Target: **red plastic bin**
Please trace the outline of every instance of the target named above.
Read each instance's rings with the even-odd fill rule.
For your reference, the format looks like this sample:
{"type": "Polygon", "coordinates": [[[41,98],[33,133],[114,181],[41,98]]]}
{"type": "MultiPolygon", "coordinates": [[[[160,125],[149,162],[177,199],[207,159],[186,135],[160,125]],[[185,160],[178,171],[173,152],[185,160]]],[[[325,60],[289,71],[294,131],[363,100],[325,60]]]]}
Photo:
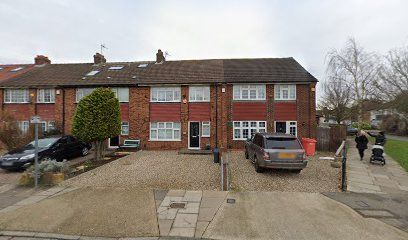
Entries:
{"type": "Polygon", "coordinates": [[[316,146],[317,141],[315,139],[307,138],[302,138],[301,141],[302,144],[304,149],[307,156],[313,156],[315,154],[316,146]]]}

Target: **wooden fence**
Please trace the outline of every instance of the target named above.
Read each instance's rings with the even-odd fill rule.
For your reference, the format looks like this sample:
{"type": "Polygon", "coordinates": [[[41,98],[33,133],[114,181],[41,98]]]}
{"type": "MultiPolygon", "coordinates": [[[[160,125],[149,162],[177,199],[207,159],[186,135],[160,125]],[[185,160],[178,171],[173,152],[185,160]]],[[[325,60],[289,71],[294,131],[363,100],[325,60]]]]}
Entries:
{"type": "Polygon", "coordinates": [[[342,141],[346,139],[346,126],[344,125],[330,125],[332,126],[322,127],[317,127],[317,131],[316,135],[317,145],[316,147],[318,151],[330,151],[334,152],[341,145],[342,141]]]}

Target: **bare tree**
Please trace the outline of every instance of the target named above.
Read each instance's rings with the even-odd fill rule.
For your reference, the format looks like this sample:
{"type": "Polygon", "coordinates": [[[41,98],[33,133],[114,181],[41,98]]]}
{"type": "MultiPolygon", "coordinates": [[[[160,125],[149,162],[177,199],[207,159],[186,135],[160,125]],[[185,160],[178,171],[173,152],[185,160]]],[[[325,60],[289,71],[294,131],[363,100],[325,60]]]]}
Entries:
{"type": "Polygon", "coordinates": [[[406,48],[402,48],[391,50],[384,58],[384,62],[380,65],[379,70],[379,80],[376,84],[377,90],[378,88],[377,95],[378,97],[387,101],[391,101],[398,97],[407,93],[408,91],[408,47],[406,48]]]}
{"type": "Polygon", "coordinates": [[[374,53],[365,51],[362,47],[358,45],[354,39],[350,38],[344,48],[340,50],[333,50],[328,53],[328,66],[326,71],[329,75],[329,77],[341,82],[350,88],[351,93],[350,94],[352,100],[358,107],[358,119],[360,123],[363,118],[363,101],[367,99],[374,94],[375,87],[374,86],[378,76],[378,66],[377,68],[378,56],[374,53]]]}
{"type": "Polygon", "coordinates": [[[349,118],[349,107],[351,99],[351,93],[350,89],[345,82],[336,77],[332,77],[323,82],[323,91],[324,93],[323,98],[319,105],[319,107],[325,115],[329,115],[335,118],[336,122],[339,124],[343,121],[349,118]]]}

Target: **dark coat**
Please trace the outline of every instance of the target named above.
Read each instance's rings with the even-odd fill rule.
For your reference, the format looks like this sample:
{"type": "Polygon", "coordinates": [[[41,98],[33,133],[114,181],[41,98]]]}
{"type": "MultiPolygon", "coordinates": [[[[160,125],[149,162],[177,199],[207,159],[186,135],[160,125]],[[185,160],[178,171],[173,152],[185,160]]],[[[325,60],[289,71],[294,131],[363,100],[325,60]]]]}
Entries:
{"type": "Polygon", "coordinates": [[[368,140],[366,136],[364,135],[360,135],[362,136],[357,136],[355,139],[356,144],[357,142],[356,148],[361,149],[367,149],[368,140]]]}

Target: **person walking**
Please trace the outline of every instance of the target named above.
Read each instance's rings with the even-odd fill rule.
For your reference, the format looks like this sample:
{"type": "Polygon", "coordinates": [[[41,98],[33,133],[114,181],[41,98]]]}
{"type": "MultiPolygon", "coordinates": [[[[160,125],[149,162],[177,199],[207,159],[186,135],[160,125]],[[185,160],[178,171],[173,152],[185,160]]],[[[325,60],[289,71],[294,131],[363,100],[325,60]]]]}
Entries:
{"type": "Polygon", "coordinates": [[[367,149],[368,140],[366,136],[359,130],[357,135],[355,139],[356,145],[356,149],[357,147],[360,156],[360,160],[362,161],[364,157],[364,150],[367,149]]]}

